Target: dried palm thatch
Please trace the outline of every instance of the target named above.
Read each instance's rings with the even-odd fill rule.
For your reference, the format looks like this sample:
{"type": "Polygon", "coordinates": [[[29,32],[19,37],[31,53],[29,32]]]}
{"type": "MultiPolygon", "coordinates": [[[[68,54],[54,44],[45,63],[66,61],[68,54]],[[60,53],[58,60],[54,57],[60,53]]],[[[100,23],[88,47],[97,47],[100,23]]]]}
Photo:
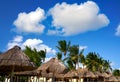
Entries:
{"type": "Polygon", "coordinates": [[[66,78],[78,78],[78,74],[76,70],[72,70],[68,72],[63,76],[66,78]]]}
{"type": "Polygon", "coordinates": [[[102,73],[98,72],[94,72],[94,74],[98,77],[107,78],[111,76],[113,76],[109,73],[105,73],[107,72],[102,73]]]}
{"type": "Polygon", "coordinates": [[[101,74],[103,75],[102,76],[105,78],[108,78],[112,76],[112,74],[109,74],[105,72],[101,74]]]}
{"type": "Polygon", "coordinates": [[[30,61],[29,57],[23,53],[20,47],[16,46],[13,47],[13,48],[7,51],[0,56],[0,72],[8,73],[14,71],[14,72],[19,71],[31,70],[35,69],[35,67],[34,63],[30,61]]]}
{"type": "MultiPolygon", "coordinates": [[[[52,73],[53,75],[51,77],[54,75],[54,77],[57,77],[58,76],[59,77],[57,74],[63,74],[67,72],[67,68],[66,67],[61,61],[56,59],[57,58],[53,58],[51,59],[47,62],[43,64],[39,67],[38,68],[36,71],[40,73],[45,73],[49,74],[47,73],[52,73]],[[55,76],[55,75],[56,75],[56,76],[55,76]]],[[[42,75],[43,74],[41,74],[41,75],[42,75]]]]}
{"type": "Polygon", "coordinates": [[[79,69],[72,71],[70,71],[63,76],[65,77],[74,78],[72,77],[80,78],[78,77],[85,78],[96,78],[97,76],[92,72],[86,69],[83,69],[79,68],[79,69]]]}
{"type": "Polygon", "coordinates": [[[118,79],[116,77],[112,76],[108,78],[109,79],[105,81],[109,82],[118,82],[118,79]]]}
{"type": "Polygon", "coordinates": [[[17,76],[37,76],[39,74],[37,72],[33,70],[34,71],[29,71],[17,72],[13,73],[17,76]]]}
{"type": "Polygon", "coordinates": [[[120,82],[120,76],[115,77],[117,78],[118,82],[120,82]]]}
{"type": "Polygon", "coordinates": [[[92,72],[87,69],[83,69],[79,68],[78,70],[77,68],[78,75],[80,75],[80,77],[87,78],[96,78],[97,76],[92,72]]]}

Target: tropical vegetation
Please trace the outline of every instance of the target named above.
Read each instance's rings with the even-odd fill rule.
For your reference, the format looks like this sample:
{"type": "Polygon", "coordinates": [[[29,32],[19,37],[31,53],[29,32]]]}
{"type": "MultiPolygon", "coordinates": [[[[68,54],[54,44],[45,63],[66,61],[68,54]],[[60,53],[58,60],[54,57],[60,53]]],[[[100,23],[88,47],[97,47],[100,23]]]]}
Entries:
{"type": "Polygon", "coordinates": [[[112,63],[108,60],[106,60],[101,57],[100,56],[99,54],[94,52],[90,52],[85,56],[83,52],[84,52],[84,49],[80,50],[79,47],[79,45],[70,45],[71,42],[69,40],[68,44],[67,41],[63,40],[59,41],[58,40],[58,45],[57,47],[59,51],[59,54],[58,52],[56,57],[60,60],[65,61],[66,61],[65,64],[71,71],[71,69],[75,69],[81,66],[78,65],[81,64],[82,64],[83,68],[85,67],[90,70],[94,72],[98,71],[101,72],[110,72],[112,69],[110,65],[112,63]],[[62,57],[63,55],[64,57],[64,58],[62,57]]]}
{"type": "Polygon", "coordinates": [[[37,49],[36,48],[32,49],[31,47],[27,46],[26,46],[24,50],[24,53],[27,54],[31,61],[34,62],[37,67],[41,65],[45,60],[46,56],[46,49],[44,50],[37,51],[37,49]]]}
{"type": "Polygon", "coordinates": [[[116,76],[120,76],[120,70],[118,69],[114,69],[113,71],[113,75],[116,76]]]}
{"type": "MultiPolygon", "coordinates": [[[[71,45],[71,43],[69,40],[68,42],[65,40],[62,40],[58,41],[58,43],[56,47],[58,50],[58,52],[56,54],[56,58],[59,60],[63,61],[63,63],[67,66],[69,70],[71,70],[76,69],[81,67],[79,66],[81,63],[82,67],[82,68],[86,68],[85,67],[91,71],[96,72],[96,71],[103,72],[108,72],[112,71],[112,69],[110,65],[112,63],[108,60],[106,60],[101,57],[100,56],[98,53],[94,52],[89,52],[89,53],[85,55],[84,53],[84,49],[80,50],[80,46],[78,45],[71,45]]],[[[34,62],[36,66],[40,66],[45,60],[46,56],[46,49],[44,50],[37,51],[37,49],[36,48],[32,49],[31,47],[27,46],[26,45],[24,52],[30,57],[31,61],[33,61],[34,62]]]]}

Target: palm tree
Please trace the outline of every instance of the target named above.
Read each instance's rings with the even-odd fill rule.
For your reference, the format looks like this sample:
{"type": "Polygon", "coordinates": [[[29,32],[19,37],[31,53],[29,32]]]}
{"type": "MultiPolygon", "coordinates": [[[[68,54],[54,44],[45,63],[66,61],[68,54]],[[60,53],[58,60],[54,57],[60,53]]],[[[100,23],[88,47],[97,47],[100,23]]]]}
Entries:
{"type": "Polygon", "coordinates": [[[46,57],[46,49],[44,50],[40,50],[38,53],[40,57],[42,60],[42,62],[44,62],[46,57]]]}
{"type": "Polygon", "coordinates": [[[70,46],[69,51],[69,58],[70,56],[69,60],[70,58],[73,63],[73,65],[76,69],[77,64],[79,68],[79,45],[72,45],[74,46],[70,46]]]}
{"type": "Polygon", "coordinates": [[[110,72],[112,69],[110,65],[110,62],[107,60],[106,60],[99,56],[100,55],[95,53],[95,52],[91,52],[87,54],[89,55],[86,56],[86,65],[88,69],[94,72],[96,71],[103,72],[110,72]]]}
{"type": "Polygon", "coordinates": [[[83,66],[83,69],[86,63],[86,59],[83,53],[84,51],[84,49],[82,49],[79,55],[79,62],[81,62],[83,66]]]}
{"type": "Polygon", "coordinates": [[[112,71],[111,64],[112,63],[108,60],[103,60],[103,70],[104,72],[108,72],[112,71]]]}
{"type": "Polygon", "coordinates": [[[76,69],[71,58],[69,56],[67,59],[67,66],[69,70],[75,70],[76,69]]]}
{"type": "Polygon", "coordinates": [[[42,62],[46,61],[45,60],[46,54],[46,49],[45,51],[43,50],[37,51],[37,49],[36,48],[32,49],[31,48],[31,47],[26,46],[24,52],[27,56],[28,54],[28,56],[31,60],[31,61],[35,63],[36,66],[40,66],[42,62]]]}
{"type": "Polygon", "coordinates": [[[70,46],[70,40],[67,44],[66,40],[62,40],[58,41],[58,46],[56,46],[59,50],[60,52],[64,54],[65,58],[67,53],[67,52],[70,46]]]}
{"type": "Polygon", "coordinates": [[[114,69],[113,71],[113,75],[116,76],[120,76],[120,70],[118,69],[114,69]]]}
{"type": "Polygon", "coordinates": [[[56,52],[56,57],[57,59],[62,61],[62,54],[63,53],[59,52],[57,54],[56,52]]]}
{"type": "Polygon", "coordinates": [[[69,60],[70,58],[73,63],[73,66],[76,68],[77,65],[79,69],[79,63],[82,63],[84,67],[85,63],[85,58],[83,54],[84,50],[84,49],[80,51],[79,49],[79,45],[72,45],[74,46],[70,46],[69,51],[69,60]]]}
{"type": "Polygon", "coordinates": [[[94,72],[98,70],[99,63],[98,62],[99,57],[95,52],[91,52],[87,54],[89,55],[86,56],[86,65],[89,70],[94,71],[94,72]]]}

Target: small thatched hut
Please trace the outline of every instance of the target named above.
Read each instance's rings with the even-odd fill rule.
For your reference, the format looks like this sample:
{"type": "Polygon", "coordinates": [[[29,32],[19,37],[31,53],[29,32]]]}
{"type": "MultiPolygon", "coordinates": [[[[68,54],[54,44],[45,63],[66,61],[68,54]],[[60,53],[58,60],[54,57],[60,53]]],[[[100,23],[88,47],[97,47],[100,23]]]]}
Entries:
{"type": "Polygon", "coordinates": [[[115,76],[111,76],[104,82],[118,82],[118,80],[115,76]]]}
{"type": "Polygon", "coordinates": [[[70,79],[77,79],[78,81],[78,79],[83,81],[84,82],[85,82],[92,79],[92,81],[95,77],[96,79],[96,75],[92,72],[86,69],[79,68],[79,69],[71,71],[70,71],[64,75],[65,78],[70,79]]]}
{"type": "Polygon", "coordinates": [[[34,63],[30,61],[29,57],[24,53],[22,51],[20,47],[18,46],[14,46],[14,47],[10,49],[4,53],[3,52],[0,56],[0,74],[2,75],[3,74],[7,74],[13,76],[14,74],[12,73],[22,71],[31,70],[35,69],[35,67],[34,63]]]}
{"type": "Polygon", "coordinates": [[[46,76],[54,78],[53,79],[54,82],[55,78],[58,79],[63,79],[64,78],[63,75],[64,77],[63,73],[64,75],[67,71],[67,69],[65,65],[59,60],[55,58],[53,58],[51,59],[45,63],[43,64],[39,67],[38,68],[36,71],[40,74],[39,75],[43,76],[47,77],[46,76]]]}
{"type": "Polygon", "coordinates": [[[26,55],[24,54],[26,53],[23,53],[20,47],[16,46],[13,47],[13,48],[7,51],[0,56],[0,71],[3,72],[19,71],[31,70],[35,69],[35,67],[34,63],[30,61],[29,57],[26,55]]]}

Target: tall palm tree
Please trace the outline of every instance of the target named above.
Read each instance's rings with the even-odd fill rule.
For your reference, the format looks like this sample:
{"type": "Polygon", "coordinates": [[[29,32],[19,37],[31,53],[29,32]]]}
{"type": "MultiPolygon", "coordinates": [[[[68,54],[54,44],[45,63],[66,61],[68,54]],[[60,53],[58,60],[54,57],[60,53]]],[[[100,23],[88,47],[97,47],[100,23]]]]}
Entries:
{"type": "Polygon", "coordinates": [[[27,46],[26,45],[24,52],[27,56],[28,54],[28,56],[32,62],[34,62],[36,66],[40,66],[42,62],[44,62],[46,55],[46,49],[45,51],[43,50],[37,51],[37,49],[36,48],[32,49],[31,47],[27,46]]]}
{"type": "Polygon", "coordinates": [[[67,66],[69,70],[75,70],[76,69],[71,58],[69,56],[67,59],[67,66]]]}
{"type": "Polygon", "coordinates": [[[79,55],[79,60],[81,64],[82,62],[83,67],[83,69],[86,63],[86,59],[83,53],[84,51],[84,49],[82,49],[79,55]]]}
{"type": "Polygon", "coordinates": [[[58,46],[56,46],[59,50],[60,51],[64,54],[65,58],[67,53],[67,52],[70,46],[70,40],[67,44],[66,40],[62,40],[58,41],[58,46]]]}
{"type": "Polygon", "coordinates": [[[40,57],[42,60],[42,62],[44,62],[46,57],[46,50],[47,49],[38,51],[38,53],[40,57]]]}
{"type": "Polygon", "coordinates": [[[59,52],[55,54],[57,55],[56,56],[58,60],[62,60],[62,54],[63,53],[59,52]]]}
{"type": "Polygon", "coordinates": [[[79,45],[72,45],[74,46],[70,46],[69,51],[69,57],[71,58],[68,58],[72,60],[70,61],[72,61],[75,68],[76,68],[77,64],[79,68],[79,45]]]}
{"type": "Polygon", "coordinates": [[[111,62],[108,60],[103,60],[103,70],[104,72],[108,71],[106,72],[111,72],[112,70],[111,66],[111,62]]]}
{"type": "Polygon", "coordinates": [[[86,65],[88,69],[95,72],[95,71],[104,72],[110,72],[112,70],[110,64],[111,63],[107,60],[106,60],[99,56],[100,55],[94,52],[91,52],[87,54],[89,55],[86,56],[86,65]]]}
{"type": "Polygon", "coordinates": [[[118,69],[114,69],[113,71],[113,75],[116,76],[120,76],[120,70],[118,69]]]}
{"type": "Polygon", "coordinates": [[[76,65],[79,69],[79,63],[83,64],[84,67],[85,63],[85,58],[83,54],[84,50],[83,48],[80,52],[79,47],[79,45],[72,45],[74,46],[70,46],[69,51],[69,60],[70,58],[73,63],[73,67],[74,65],[76,69],[76,65]]]}
{"type": "Polygon", "coordinates": [[[86,65],[89,70],[94,71],[94,72],[98,70],[98,65],[99,67],[98,60],[98,56],[95,52],[91,52],[87,54],[89,55],[86,56],[86,65]]]}

